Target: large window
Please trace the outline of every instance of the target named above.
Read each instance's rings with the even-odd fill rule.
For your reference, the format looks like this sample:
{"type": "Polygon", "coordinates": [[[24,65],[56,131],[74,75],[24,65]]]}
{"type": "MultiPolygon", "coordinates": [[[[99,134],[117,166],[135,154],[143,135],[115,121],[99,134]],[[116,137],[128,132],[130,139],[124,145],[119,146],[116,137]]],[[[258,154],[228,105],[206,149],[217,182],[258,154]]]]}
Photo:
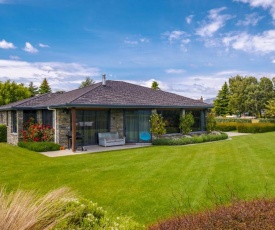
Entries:
{"type": "Polygon", "coordinates": [[[51,129],[53,126],[53,111],[49,110],[42,110],[42,124],[48,126],[50,126],[51,129]]]}
{"type": "Polygon", "coordinates": [[[23,113],[23,125],[27,124],[27,122],[29,122],[32,118],[33,120],[33,122],[36,123],[37,121],[36,111],[34,110],[24,110],[23,113]]]}
{"type": "Polygon", "coordinates": [[[77,110],[76,113],[76,131],[80,133],[82,135],[83,139],[82,141],[81,139],[83,145],[93,145],[98,143],[98,133],[101,132],[108,132],[109,128],[109,111],[107,110],[77,110]]]}
{"type": "Polygon", "coordinates": [[[12,133],[17,133],[17,111],[11,111],[11,129],[12,133]]]}
{"type": "Polygon", "coordinates": [[[163,119],[165,123],[165,128],[167,133],[179,133],[180,131],[179,127],[180,121],[181,110],[157,110],[157,113],[162,115],[163,119]]]}

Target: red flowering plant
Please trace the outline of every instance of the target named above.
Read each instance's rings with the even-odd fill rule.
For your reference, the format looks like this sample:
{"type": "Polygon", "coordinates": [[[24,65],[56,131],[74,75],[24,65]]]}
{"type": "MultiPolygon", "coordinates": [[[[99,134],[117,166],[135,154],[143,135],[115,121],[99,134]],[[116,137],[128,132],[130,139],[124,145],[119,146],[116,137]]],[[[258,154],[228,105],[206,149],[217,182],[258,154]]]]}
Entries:
{"type": "Polygon", "coordinates": [[[34,118],[30,118],[28,122],[23,125],[24,129],[21,131],[22,133],[23,138],[24,142],[49,142],[53,141],[54,133],[54,129],[52,128],[48,125],[43,125],[39,123],[34,123],[34,118]]]}

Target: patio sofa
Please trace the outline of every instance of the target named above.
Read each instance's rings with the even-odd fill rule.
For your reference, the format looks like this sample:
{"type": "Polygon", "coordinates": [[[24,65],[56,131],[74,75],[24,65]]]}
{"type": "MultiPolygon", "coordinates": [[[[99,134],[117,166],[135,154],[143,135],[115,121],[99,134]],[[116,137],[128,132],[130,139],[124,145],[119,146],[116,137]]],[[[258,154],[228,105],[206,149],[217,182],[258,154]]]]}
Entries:
{"type": "Polygon", "coordinates": [[[118,132],[108,132],[104,133],[98,133],[98,135],[99,145],[102,146],[106,147],[110,146],[125,145],[125,137],[121,138],[119,136],[118,132]]]}

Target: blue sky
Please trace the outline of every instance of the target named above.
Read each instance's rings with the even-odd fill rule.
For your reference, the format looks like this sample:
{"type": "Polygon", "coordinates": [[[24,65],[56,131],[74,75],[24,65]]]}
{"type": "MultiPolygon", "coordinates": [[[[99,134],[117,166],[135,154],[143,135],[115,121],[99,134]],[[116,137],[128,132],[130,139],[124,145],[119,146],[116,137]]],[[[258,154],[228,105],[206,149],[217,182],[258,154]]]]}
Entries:
{"type": "Polygon", "coordinates": [[[43,78],[47,78],[53,91],[75,89],[88,75],[96,81],[101,81],[101,75],[105,73],[108,80],[122,80],[150,87],[153,80],[158,81],[161,89],[194,98],[210,98],[215,97],[222,84],[231,77],[239,74],[243,76],[274,77],[275,59],[275,0],[137,0],[41,0],[0,0],[0,81],[9,79],[29,85],[30,80],[39,87],[43,78]]]}

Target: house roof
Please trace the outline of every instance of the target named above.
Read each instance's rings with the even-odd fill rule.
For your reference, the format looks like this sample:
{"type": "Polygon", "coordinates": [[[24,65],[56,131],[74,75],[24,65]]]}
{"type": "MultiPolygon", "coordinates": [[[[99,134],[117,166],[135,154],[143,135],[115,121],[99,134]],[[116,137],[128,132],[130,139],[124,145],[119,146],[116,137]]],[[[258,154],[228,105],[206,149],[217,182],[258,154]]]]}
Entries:
{"type": "Polygon", "coordinates": [[[48,107],[55,108],[88,107],[93,108],[210,108],[213,106],[200,100],[195,100],[190,98],[167,92],[161,90],[157,90],[121,81],[114,81],[108,80],[105,87],[101,82],[84,88],[78,89],[63,93],[47,94],[34,97],[15,102],[5,106],[0,107],[0,110],[15,109],[46,108],[48,107]]]}

